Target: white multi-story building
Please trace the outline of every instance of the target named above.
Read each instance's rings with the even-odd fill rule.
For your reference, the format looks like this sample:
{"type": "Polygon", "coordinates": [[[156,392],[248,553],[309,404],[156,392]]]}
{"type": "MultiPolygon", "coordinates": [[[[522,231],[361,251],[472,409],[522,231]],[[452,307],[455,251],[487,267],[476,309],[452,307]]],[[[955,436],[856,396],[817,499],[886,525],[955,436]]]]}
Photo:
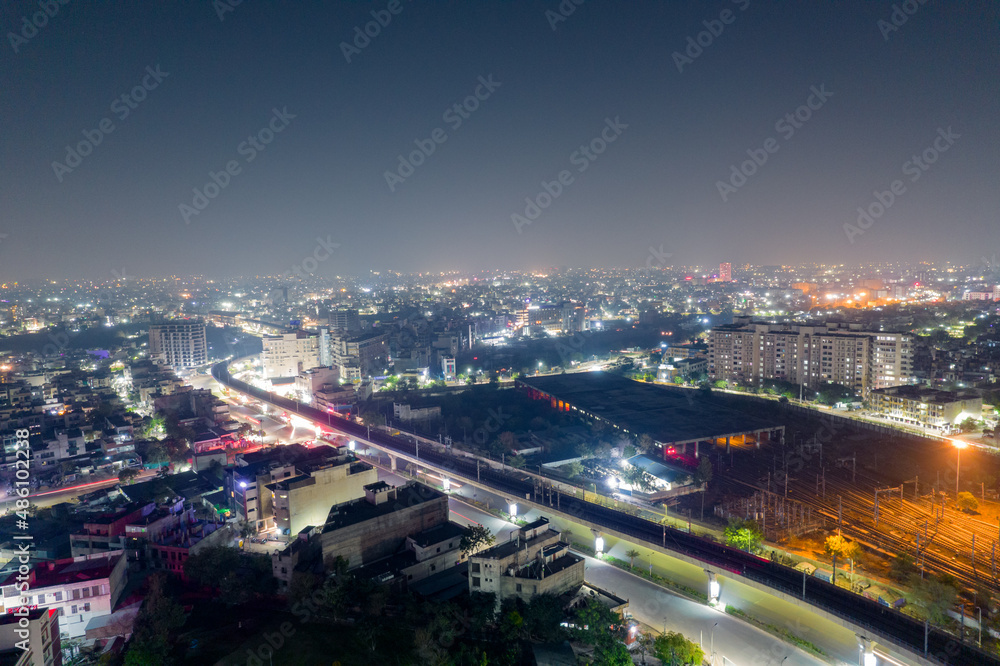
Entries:
{"type": "Polygon", "coordinates": [[[23,596],[16,582],[16,572],[12,573],[1,583],[3,612],[25,605],[31,608],[57,608],[59,612],[59,628],[62,638],[78,638],[84,636],[89,621],[93,618],[111,614],[127,583],[127,561],[123,551],[112,552],[38,563],[29,573],[28,590],[23,596]]]}
{"type": "Polygon", "coordinates": [[[320,365],[319,352],[319,337],[303,331],[295,331],[278,335],[269,335],[262,338],[263,350],[261,355],[265,378],[288,377],[296,377],[302,372],[320,365]]]}
{"type": "Polygon", "coordinates": [[[912,383],[912,338],[907,334],[865,331],[858,326],[832,323],[817,325],[779,324],[752,322],[747,318],[738,318],[735,324],[713,328],[709,336],[709,374],[711,378],[758,384],[764,380],[775,379],[805,385],[817,389],[828,383],[843,384],[866,397],[870,390],[912,383]]]}
{"type": "Polygon", "coordinates": [[[151,325],[149,333],[150,358],[159,365],[167,365],[176,370],[197,367],[208,363],[205,325],[200,322],[173,322],[171,323],[151,325]]]}

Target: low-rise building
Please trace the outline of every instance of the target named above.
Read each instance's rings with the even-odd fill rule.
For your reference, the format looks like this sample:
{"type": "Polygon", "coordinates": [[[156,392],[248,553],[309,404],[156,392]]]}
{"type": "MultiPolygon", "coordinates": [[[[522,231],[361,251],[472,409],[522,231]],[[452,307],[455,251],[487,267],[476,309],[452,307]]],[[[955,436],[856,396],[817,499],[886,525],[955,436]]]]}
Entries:
{"type": "Polygon", "coordinates": [[[982,398],[978,393],[970,391],[960,392],[947,391],[912,385],[906,385],[873,390],[870,394],[869,401],[874,411],[884,418],[908,425],[937,429],[947,433],[967,418],[982,419],[982,398]]]}
{"type": "Polygon", "coordinates": [[[584,583],[585,559],[570,552],[570,544],[562,540],[560,532],[554,529],[546,518],[541,518],[511,533],[510,541],[496,545],[469,558],[469,592],[495,593],[498,608],[503,599],[516,597],[528,602],[536,595],[549,593],[559,595],[579,587],[584,583]]]}
{"type": "MultiPolygon", "coordinates": [[[[28,607],[57,609],[59,614],[59,629],[63,638],[79,638],[85,635],[87,624],[91,618],[110,614],[122,593],[127,581],[127,562],[123,552],[113,552],[38,563],[29,573],[28,590],[24,595],[28,607]]],[[[16,573],[12,573],[0,583],[4,613],[22,606],[22,594],[16,583],[16,573]]]]}
{"type": "Polygon", "coordinates": [[[356,568],[393,555],[403,550],[407,539],[413,535],[447,523],[449,519],[448,496],[432,488],[412,482],[400,487],[394,487],[381,481],[365,486],[365,498],[331,508],[320,537],[323,560],[328,561],[339,556],[348,562],[349,568],[356,568]]]}

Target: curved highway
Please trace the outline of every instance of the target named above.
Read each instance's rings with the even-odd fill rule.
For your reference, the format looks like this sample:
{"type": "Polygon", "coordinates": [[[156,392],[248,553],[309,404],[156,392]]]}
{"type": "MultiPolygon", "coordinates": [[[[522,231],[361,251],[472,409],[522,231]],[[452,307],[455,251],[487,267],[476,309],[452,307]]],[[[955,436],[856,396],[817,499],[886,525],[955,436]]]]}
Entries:
{"type": "MultiPolygon", "coordinates": [[[[560,498],[560,511],[628,535],[643,542],[673,550],[805,601],[827,612],[864,627],[886,640],[917,654],[924,654],[925,629],[923,624],[901,613],[819,579],[807,577],[803,596],[803,575],[799,571],[687,533],[563,494],[560,498]]],[[[417,457],[416,446],[410,441],[373,430],[344,418],[257,388],[230,375],[227,361],[212,366],[212,375],[220,384],[349,436],[369,441],[386,451],[417,457]]],[[[525,497],[535,490],[533,483],[478,463],[474,460],[453,456],[426,447],[418,456],[421,461],[445,470],[456,477],[474,481],[515,497],[525,497]]],[[[927,635],[928,660],[944,664],[987,664],[1000,666],[1000,661],[945,632],[931,628],[927,635]]]]}

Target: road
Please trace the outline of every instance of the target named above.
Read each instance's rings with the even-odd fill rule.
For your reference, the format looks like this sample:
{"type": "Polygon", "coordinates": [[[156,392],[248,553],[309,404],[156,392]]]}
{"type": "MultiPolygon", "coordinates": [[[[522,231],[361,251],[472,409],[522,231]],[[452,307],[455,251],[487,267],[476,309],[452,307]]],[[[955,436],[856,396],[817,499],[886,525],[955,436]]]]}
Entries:
{"type": "MultiPolygon", "coordinates": [[[[45,490],[28,496],[29,500],[39,508],[47,508],[76,497],[99,489],[112,487],[119,483],[117,476],[113,476],[106,479],[94,481],[88,481],[63,488],[45,490]]],[[[0,499],[0,515],[6,514],[12,503],[20,498],[15,495],[0,499]]],[[[140,470],[140,474],[135,482],[145,481],[157,475],[155,470],[140,470]]]]}
{"type": "MultiPolygon", "coordinates": [[[[726,655],[732,664],[761,666],[780,663],[786,655],[790,664],[821,664],[828,663],[744,621],[709,607],[705,604],[676,595],[638,576],[588,556],[586,580],[630,600],[629,609],[637,620],[658,630],[666,624],[667,631],[679,631],[692,640],[700,640],[703,631],[706,654],[711,646],[711,633],[715,623],[715,644],[718,665],[726,655]]],[[[722,600],[770,623],[783,627],[818,646],[839,663],[857,663],[858,648],[854,633],[803,609],[731,580],[724,580],[722,600]]],[[[462,486],[451,493],[449,504],[452,521],[464,525],[483,524],[496,535],[498,543],[508,540],[515,525],[471,504],[467,500],[486,501],[498,506],[503,503],[502,498],[468,486],[462,486]]],[[[676,561],[644,547],[617,541],[609,547],[608,554],[627,561],[627,551],[635,547],[641,554],[636,561],[637,568],[652,562],[654,572],[677,579],[676,561]]],[[[406,478],[381,469],[378,478],[394,485],[405,483],[406,478]]],[[[545,514],[532,509],[523,515],[526,520],[532,520],[545,514]]],[[[578,530],[589,532],[585,527],[577,526],[578,530]]],[[[578,536],[576,531],[565,538],[578,536]]]]}
{"type": "MultiPolygon", "coordinates": [[[[213,366],[213,375],[235,389],[319,423],[323,426],[390,452],[419,459],[420,464],[443,470],[453,479],[475,479],[495,493],[507,497],[535,497],[535,501],[553,506],[553,522],[573,534],[573,541],[588,543],[593,539],[589,530],[573,532],[581,527],[572,521],[579,520],[616,531],[633,544],[658,544],[703,564],[685,563],[671,555],[658,554],[671,563],[670,572],[673,579],[698,590],[706,585],[703,567],[707,565],[735,575],[723,574],[723,603],[729,603],[727,585],[747,587],[742,579],[782,592],[858,625],[872,627],[871,633],[923,652],[925,643],[933,655],[958,661],[1000,664],[1000,660],[979,651],[968,644],[957,644],[952,636],[933,628],[929,630],[911,618],[818,579],[807,577],[788,567],[620,511],[557,492],[544,484],[540,486],[527,476],[522,477],[434,447],[424,447],[418,452],[413,443],[266,392],[229,377],[225,362],[213,366]]],[[[792,632],[806,610],[791,602],[767,595],[767,602],[754,606],[753,615],[773,625],[775,621],[766,617],[773,604],[786,604],[776,619],[778,625],[792,632]]],[[[848,657],[846,663],[854,663],[854,658],[848,657]]]]}

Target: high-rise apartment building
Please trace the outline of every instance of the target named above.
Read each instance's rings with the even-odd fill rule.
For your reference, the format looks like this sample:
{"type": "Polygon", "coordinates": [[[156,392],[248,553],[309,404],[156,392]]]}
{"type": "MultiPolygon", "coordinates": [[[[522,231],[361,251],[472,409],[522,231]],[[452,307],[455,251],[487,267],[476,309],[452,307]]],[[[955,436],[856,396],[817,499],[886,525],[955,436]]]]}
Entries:
{"type": "Polygon", "coordinates": [[[734,324],[713,328],[709,336],[709,375],[714,381],[719,379],[759,384],[764,380],[776,379],[804,385],[817,389],[828,383],[843,384],[865,397],[870,390],[912,383],[912,338],[906,334],[864,331],[860,326],[831,323],[816,325],[781,324],[752,322],[747,318],[738,318],[734,324]]]}
{"type": "Polygon", "coordinates": [[[720,263],[718,277],[719,281],[728,282],[732,281],[732,270],[731,263],[720,263]]]}
{"type": "Polygon", "coordinates": [[[355,336],[340,334],[331,336],[331,349],[333,365],[337,366],[340,373],[341,381],[357,381],[362,378],[378,375],[383,373],[388,363],[388,334],[378,330],[355,336]]]}
{"type": "Polygon", "coordinates": [[[173,322],[162,324],[150,325],[149,339],[150,358],[158,364],[169,366],[175,370],[191,368],[204,365],[208,362],[207,352],[206,331],[204,323],[198,322],[173,322]]]}
{"type": "Polygon", "coordinates": [[[328,316],[329,326],[331,330],[335,330],[352,332],[359,331],[361,327],[359,317],[359,313],[357,309],[338,309],[329,312],[328,316]]]}

